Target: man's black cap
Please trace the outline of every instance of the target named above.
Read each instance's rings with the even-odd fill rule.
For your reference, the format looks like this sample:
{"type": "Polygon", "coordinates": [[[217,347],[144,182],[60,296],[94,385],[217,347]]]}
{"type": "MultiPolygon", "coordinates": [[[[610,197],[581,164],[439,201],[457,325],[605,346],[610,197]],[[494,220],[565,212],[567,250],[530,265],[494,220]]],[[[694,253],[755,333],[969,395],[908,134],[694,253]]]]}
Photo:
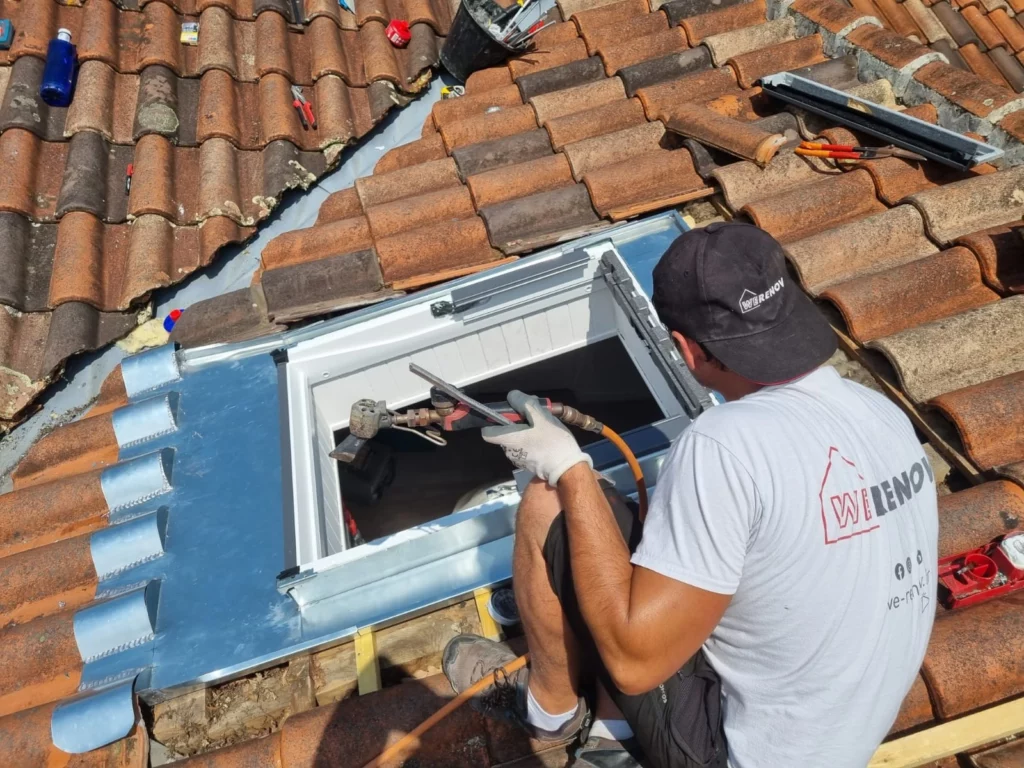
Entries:
{"type": "Polygon", "coordinates": [[[653,272],[653,304],[662,322],[669,328],[701,344],[730,370],[756,383],[771,384],[784,382],[806,374],[829,359],[838,346],[836,336],[820,312],[787,273],[782,248],[772,236],[751,224],[731,222],[714,224],[679,235],[662,257],[653,272]]]}

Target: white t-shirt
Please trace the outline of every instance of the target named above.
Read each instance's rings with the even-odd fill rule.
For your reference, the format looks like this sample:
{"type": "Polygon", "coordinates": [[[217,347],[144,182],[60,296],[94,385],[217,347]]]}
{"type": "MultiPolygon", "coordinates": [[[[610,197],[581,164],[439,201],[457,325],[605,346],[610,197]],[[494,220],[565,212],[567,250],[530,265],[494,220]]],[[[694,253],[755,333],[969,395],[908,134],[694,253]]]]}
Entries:
{"type": "Polygon", "coordinates": [[[734,596],[703,649],[722,680],[724,720],[731,768],[863,768],[891,727],[924,657],[936,608],[937,502],[932,471],[907,417],[886,398],[823,367],[791,383],[770,387],[703,413],[678,439],[664,464],[633,563],[708,591],[734,596]]]}

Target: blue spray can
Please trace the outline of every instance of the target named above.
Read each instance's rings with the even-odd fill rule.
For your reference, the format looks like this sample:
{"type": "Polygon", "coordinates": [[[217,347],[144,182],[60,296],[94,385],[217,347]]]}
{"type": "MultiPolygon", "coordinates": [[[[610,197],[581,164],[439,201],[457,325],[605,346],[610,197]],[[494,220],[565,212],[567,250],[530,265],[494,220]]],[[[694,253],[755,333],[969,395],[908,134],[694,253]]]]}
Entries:
{"type": "Polygon", "coordinates": [[[62,28],[58,30],[57,37],[49,42],[40,93],[42,100],[47,104],[54,107],[67,107],[71,103],[76,53],[75,48],[71,42],[71,31],[62,28]]]}

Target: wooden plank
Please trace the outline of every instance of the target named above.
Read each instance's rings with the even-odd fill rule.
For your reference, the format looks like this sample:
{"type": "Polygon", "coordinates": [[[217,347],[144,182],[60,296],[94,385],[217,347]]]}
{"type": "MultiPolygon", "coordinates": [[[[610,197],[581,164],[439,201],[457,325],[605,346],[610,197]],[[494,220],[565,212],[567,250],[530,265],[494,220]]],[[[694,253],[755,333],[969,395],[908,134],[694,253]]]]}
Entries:
{"type": "Polygon", "coordinates": [[[962,474],[973,484],[985,483],[985,478],[955,443],[958,439],[949,432],[953,429],[945,420],[920,408],[906,396],[898,386],[876,363],[872,358],[872,353],[859,345],[840,328],[833,324],[833,329],[838,336],[841,349],[848,355],[862,365],[871,375],[885,394],[905,412],[915,426],[922,431],[933,447],[948,463],[962,474]]]}
{"type": "Polygon", "coordinates": [[[363,695],[377,691],[381,688],[381,675],[377,655],[375,636],[372,628],[365,628],[358,631],[354,639],[357,682],[359,694],[363,695]]]}
{"type": "Polygon", "coordinates": [[[154,705],[152,735],[159,742],[169,745],[180,740],[189,732],[207,727],[208,719],[207,715],[208,691],[205,687],[154,705]]]}
{"type": "Polygon", "coordinates": [[[474,593],[474,598],[481,627],[481,635],[491,640],[500,641],[503,637],[503,632],[501,626],[493,619],[488,608],[492,591],[488,588],[479,588],[474,593]]]}
{"type": "Polygon", "coordinates": [[[913,768],[1024,732],[1024,697],[977,713],[935,726],[911,735],[882,744],[873,757],[867,768],[913,768]]]}

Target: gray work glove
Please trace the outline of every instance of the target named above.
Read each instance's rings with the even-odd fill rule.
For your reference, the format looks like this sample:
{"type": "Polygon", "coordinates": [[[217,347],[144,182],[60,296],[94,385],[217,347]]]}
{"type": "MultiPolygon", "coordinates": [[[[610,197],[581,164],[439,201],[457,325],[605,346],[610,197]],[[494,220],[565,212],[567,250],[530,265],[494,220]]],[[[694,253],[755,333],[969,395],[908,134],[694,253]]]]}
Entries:
{"type": "Polygon", "coordinates": [[[564,472],[581,462],[593,467],[592,458],[582,451],[568,428],[539,403],[537,397],[515,390],[508,394],[508,403],[526,420],[527,424],[485,427],[482,431],[483,439],[489,443],[501,446],[509,460],[517,467],[528,471],[554,487],[564,472]]]}

